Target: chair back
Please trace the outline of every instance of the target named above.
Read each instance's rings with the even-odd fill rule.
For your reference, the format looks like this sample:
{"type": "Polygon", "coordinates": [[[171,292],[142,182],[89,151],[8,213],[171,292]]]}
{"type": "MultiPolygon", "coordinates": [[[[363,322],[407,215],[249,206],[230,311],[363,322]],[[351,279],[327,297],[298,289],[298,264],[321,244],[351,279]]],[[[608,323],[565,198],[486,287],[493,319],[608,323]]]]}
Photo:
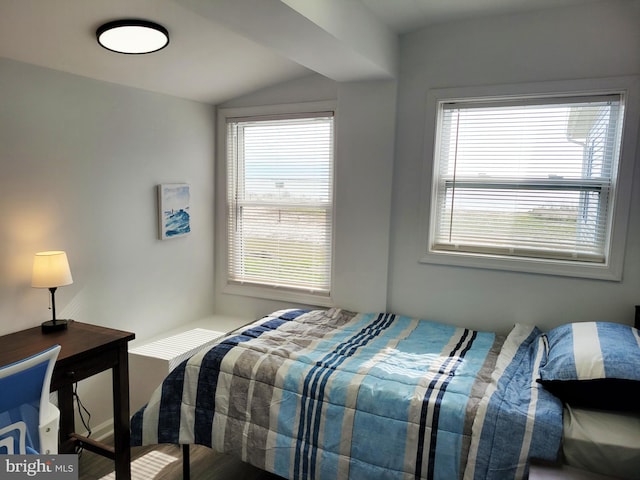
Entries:
{"type": "Polygon", "coordinates": [[[56,345],[39,353],[14,363],[0,367],[0,453],[13,454],[37,453],[41,451],[41,425],[50,419],[55,406],[51,405],[49,401],[50,384],[54,366],[61,347],[56,345]]]}

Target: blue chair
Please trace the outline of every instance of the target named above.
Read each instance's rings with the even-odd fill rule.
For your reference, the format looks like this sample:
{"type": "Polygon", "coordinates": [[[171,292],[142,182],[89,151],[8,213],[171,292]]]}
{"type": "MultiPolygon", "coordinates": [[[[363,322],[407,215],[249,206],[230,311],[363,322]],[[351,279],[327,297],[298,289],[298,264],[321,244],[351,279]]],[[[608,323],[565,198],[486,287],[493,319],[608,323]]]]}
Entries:
{"type": "Polygon", "coordinates": [[[49,401],[50,384],[54,366],[61,347],[57,344],[47,350],[6,366],[0,367],[0,453],[9,454],[58,454],[59,409],[49,401]]]}

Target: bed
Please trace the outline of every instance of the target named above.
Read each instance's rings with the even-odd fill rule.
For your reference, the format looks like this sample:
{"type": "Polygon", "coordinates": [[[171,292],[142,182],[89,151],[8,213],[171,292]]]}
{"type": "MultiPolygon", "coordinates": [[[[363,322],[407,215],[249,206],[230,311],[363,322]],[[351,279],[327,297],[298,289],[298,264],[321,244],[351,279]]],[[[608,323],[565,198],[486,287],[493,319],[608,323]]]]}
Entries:
{"type": "Polygon", "coordinates": [[[132,445],[170,444],[199,444],[234,455],[262,469],[289,479],[489,479],[526,478],[530,457],[554,461],[561,450],[563,403],[539,383],[540,369],[546,361],[548,346],[546,336],[534,326],[517,325],[505,336],[385,313],[356,313],[338,309],[321,310],[280,310],[220,339],[219,343],[194,355],[171,372],[146,405],[132,417],[132,445]]]}

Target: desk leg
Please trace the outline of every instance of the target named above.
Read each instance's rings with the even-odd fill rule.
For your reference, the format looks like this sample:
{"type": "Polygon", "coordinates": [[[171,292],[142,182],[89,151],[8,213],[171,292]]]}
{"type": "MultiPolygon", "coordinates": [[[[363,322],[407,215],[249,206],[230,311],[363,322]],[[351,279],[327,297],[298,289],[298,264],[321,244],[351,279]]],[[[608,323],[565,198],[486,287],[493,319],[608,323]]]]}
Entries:
{"type": "Polygon", "coordinates": [[[130,426],[129,409],[129,386],[128,363],[128,351],[126,347],[119,348],[118,355],[119,359],[117,365],[113,367],[113,396],[114,418],[114,438],[115,464],[116,480],[130,480],[131,476],[130,426]]]}
{"type": "Polygon", "coordinates": [[[70,439],[70,435],[75,432],[75,428],[74,419],[75,415],[74,411],[73,392],[73,384],[61,386],[57,391],[58,399],[58,405],[60,412],[59,435],[59,453],[71,454],[75,453],[75,443],[70,439]]]}

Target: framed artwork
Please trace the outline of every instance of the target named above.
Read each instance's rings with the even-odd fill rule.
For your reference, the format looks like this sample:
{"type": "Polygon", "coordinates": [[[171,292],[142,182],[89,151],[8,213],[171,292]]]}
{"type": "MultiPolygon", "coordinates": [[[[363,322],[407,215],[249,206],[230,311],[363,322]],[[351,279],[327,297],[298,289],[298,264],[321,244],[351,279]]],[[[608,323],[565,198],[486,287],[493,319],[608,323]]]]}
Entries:
{"type": "Polygon", "coordinates": [[[158,196],[159,230],[159,237],[161,240],[179,237],[189,234],[191,230],[190,225],[190,185],[183,183],[173,183],[171,184],[161,184],[157,186],[158,196]]]}

